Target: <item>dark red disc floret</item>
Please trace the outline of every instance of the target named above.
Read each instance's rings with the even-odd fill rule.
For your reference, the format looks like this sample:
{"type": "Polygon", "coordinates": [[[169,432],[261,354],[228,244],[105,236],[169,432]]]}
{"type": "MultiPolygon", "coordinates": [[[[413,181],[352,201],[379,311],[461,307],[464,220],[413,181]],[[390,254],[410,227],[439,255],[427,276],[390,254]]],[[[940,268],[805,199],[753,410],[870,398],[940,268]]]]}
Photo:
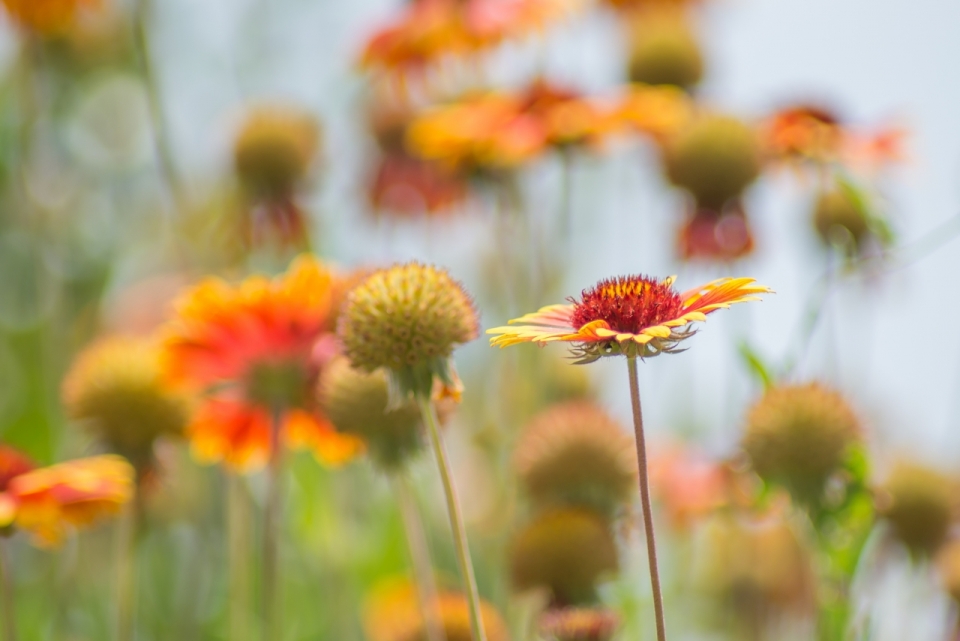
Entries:
{"type": "Polygon", "coordinates": [[[605,320],[613,331],[637,334],[642,330],[674,319],[682,315],[682,299],[667,282],[638,275],[603,280],[594,287],[583,291],[580,301],[572,300],[575,306],[572,318],[573,327],[578,330],[585,324],[598,320],[605,320]]]}

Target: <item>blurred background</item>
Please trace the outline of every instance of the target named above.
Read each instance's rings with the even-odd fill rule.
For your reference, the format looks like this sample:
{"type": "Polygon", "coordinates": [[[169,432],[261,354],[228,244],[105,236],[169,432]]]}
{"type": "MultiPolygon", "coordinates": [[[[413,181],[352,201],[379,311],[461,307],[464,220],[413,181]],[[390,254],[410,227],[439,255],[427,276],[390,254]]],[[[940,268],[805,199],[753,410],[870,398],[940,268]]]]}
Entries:
{"type": "MultiPolygon", "coordinates": [[[[883,527],[886,484],[904,459],[943,476],[953,523],[960,451],[960,336],[950,328],[959,307],[952,279],[960,268],[960,88],[952,81],[960,54],[960,6],[929,0],[737,0],[535,3],[526,26],[514,0],[474,0],[482,33],[467,45],[443,52],[443,40],[382,45],[383,33],[422,3],[379,0],[35,1],[1,0],[0,48],[0,438],[44,465],[98,452],[98,444],[64,411],[60,388],[77,355],[101,335],[151,333],[171,317],[171,301],[202,277],[281,273],[296,254],[307,250],[346,270],[417,260],[446,267],[475,297],[483,329],[578,294],[604,277],[638,273],[676,276],[680,291],[726,275],[753,277],[778,293],[712,317],[684,354],[641,363],[640,381],[651,444],[671,637],[677,639],[956,639],[957,615],[949,587],[960,585],[960,563],[942,562],[941,547],[918,556],[883,527]],[[862,472],[871,510],[833,523],[860,542],[837,544],[861,560],[840,579],[845,607],[839,632],[823,624],[827,544],[802,530],[822,526],[816,515],[751,560],[729,549],[761,549],[753,524],[719,520],[713,502],[682,528],[671,522],[671,487],[694,491],[711,465],[759,484],[742,444],[750,410],[769,388],[814,382],[839,393],[858,418],[868,470],[862,472]],[[522,96],[536,79],[592,102],[603,115],[587,134],[492,163],[487,155],[456,162],[416,142],[409,123],[485,94],[522,96]],[[714,208],[668,166],[688,128],[714,112],[735,116],[757,138],[756,173],[714,208]],[[305,146],[303,164],[279,190],[244,168],[243,141],[291,126],[300,117],[307,123],[290,135],[305,146]],[[691,80],[641,70],[639,45],[658,31],[681,30],[701,59],[691,80]],[[796,107],[849,145],[837,153],[776,148],[777,117],[796,107]],[[699,251],[683,234],[699,216],[749,221],[750,249],[699,251]],[[835,181],[863,223],[818,227],[814,212],[835,181]],[[628,116],[621,105],[655,86],[678,85],[678,93],[650,94],[665,103],[628,116]],[[646,110],[680,122],[670,126],[644,125],[646,110]],[[768,568],[775,578],[730,576],[754,566],[768,568]],[[408,159],[386,167],[391,153],[408,159]]],[[[615,612],[618,639],[654,639],[643,540],[631,502],[615,518],[616,558],[584,599],[563,597],[555,582],[518,579],[518,534],[538,512],[516,476],[515,453],[527,422],[559,401],[588,399],[622,425],[630,426],[629,391],[620,358],[572,369],[562,348],[491,350],[483,337],[456,352],[465,397],[446,427],[482,595],[498,610],[511,639],[568,638],[538,627],[538,613],[573,604],[615,612]]],[[[388,479],[364,458],[333,469],[300,452],[290,459],[282,552],[284,639],[415,639],[375,627],[377,586],[409,571],[403,523],[388,479]]],[[[156,444],[163,480],[147,500],[148,523],[137,545],[136,639],[229,639],[227,469],[195,463],[181,439],[156,444]]],[[[117,522],[66,537],[58,550],[37,549],[24,536],[10,539],[19,639],[115,639],[117,522]]],[[[460,588],[435,468],[427,453],[411,463],[409,471],[441,587],[460,588]]],[[[242,478],[250,536],[256,539],[266,481],[256,471],[242,478]]],[[[761,503],[779,506],[765,482],[761,503]]],[[[521,133],[503,130],[507,148],[521,133]]]]}

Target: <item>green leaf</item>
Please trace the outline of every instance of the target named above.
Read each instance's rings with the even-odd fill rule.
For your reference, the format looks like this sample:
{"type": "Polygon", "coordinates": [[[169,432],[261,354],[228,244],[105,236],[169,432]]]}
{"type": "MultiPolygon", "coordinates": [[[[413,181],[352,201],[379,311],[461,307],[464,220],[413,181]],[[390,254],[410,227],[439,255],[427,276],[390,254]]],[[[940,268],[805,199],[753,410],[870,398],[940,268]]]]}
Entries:
{"type": "Polygon", "coordinates": [[[738,347],[738,352],[749,371],[763,385],[764,389],[769,389],[774,385],[775,381],[770,368],[759,354],[746,341],[742,341],[738,347]]]}

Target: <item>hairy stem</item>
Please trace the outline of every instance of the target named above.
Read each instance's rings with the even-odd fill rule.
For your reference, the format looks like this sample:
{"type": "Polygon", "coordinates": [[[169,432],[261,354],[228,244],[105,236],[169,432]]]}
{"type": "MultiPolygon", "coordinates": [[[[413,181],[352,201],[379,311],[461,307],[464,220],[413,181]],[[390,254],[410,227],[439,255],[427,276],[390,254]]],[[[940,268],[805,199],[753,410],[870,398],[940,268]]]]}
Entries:
{"type": "Polygon", "coordinates": [[[418,401],[424,421],[427,425],[431,442],[437,461],[444,491],[458,560],[468,600],[473,641],[487,641],[480,613],[480,601],[472,563],[469,553],[465,529],[460,505],[453,482],[447,455],[442,438],[434,405],[428,397],[419,396],[418,401]]]}
{"type": "Polygon", "coordinates": [[[640,398],[636,357],[627,357],[637,452],[639,484],[643,518],[656,620],[657,636],[658,641],[666,641],[666,635],[662,593],[658,565],[649,484],[645,437],[644,433],[640,398]]]}

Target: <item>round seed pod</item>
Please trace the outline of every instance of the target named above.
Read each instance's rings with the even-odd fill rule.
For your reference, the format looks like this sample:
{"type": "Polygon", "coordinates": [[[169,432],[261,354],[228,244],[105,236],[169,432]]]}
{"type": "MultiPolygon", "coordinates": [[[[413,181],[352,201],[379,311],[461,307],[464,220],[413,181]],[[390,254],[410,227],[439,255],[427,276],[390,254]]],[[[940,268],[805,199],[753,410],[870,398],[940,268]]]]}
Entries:
{"type": "Polygon", "coordinates": [[[607,520],[595,512],[580,508],[563,508],[542,513],[517,533],[512,542],[510,553],[511,575],[514,586],[519,590],[542,588],[549,590],[555,602],[565,604],[579,604],[593,599],[597,582],[605,573],[618,571],[619,563],[615,539],[607,520]]]}
{"type": "Polygon", "coordinates": [[[870,232],[869,222],[864,212],[843,189],[836,188],[819,194],[814,205],[813,216],[813,225],[821,241],[828,247],[838,244],[845,245],[855,252],[870,232]]]}
{"type": "Polygon", "coordinates": [[[856,416],[841,395],[817,383],[801,385],[787,385],[770,389],[749,411],[742,444],[756,472],[766,481],[783,484],[800,503],[815,504],[821,499],[826,482],[843,464],[849,448],[860,440],[860,426],[856,416]]]}
{"type": "Polygon", "coordinates": [[[316,154],[320,143],[320,126],[313,117],[296,109],[273,107],[254,110],[248,116],[236,138],[234,149],[234,166],[241,183],[259,197],[276,198],[290,195],[297,183],[305,177],[308,167],[316,154]]]}
{"type": "Polygon", "coordinates": [[[641,23],[640,28],[636,29],[630,52],[628,74],[631,82],[652,85],[673,85],[688,91],[700,82],[704,74],[704,59],[696,37],[686,22],[681,17],[670,17],[641,23]]]}
{"type": "Polygon", "coordinates": [[[665,152],[665,168],[668,179],[675,185],[686,190],[704,207],[720,209],[727,202],[740,195],[759,175],[761,167],[761,149],[757,132],[736,118],[720,115],[705,115],[696,120],[685,130],[676,135],[667,145],[665,152]]]}
{"type": "Polygon", "coordinates": [[[637,483],[637,469],[632,437],[602,409],[587,401],[558,404],[533,418],[523,432],[515,453],[515,465],[520,482],[530,498],[541,505],[576,504],[594,508],[604,513],[611,513],[631,500],[637,483]]]}
{"type": "Polygon", "coordinates": [[[934,554],[946,540],[955,515],[957,485],[955,480],[935,470],[914,463],[900,462],[893,470],[890,476],[878,492],[878,512],[890,526],[895,537],[916,557],[934,554]]]}

